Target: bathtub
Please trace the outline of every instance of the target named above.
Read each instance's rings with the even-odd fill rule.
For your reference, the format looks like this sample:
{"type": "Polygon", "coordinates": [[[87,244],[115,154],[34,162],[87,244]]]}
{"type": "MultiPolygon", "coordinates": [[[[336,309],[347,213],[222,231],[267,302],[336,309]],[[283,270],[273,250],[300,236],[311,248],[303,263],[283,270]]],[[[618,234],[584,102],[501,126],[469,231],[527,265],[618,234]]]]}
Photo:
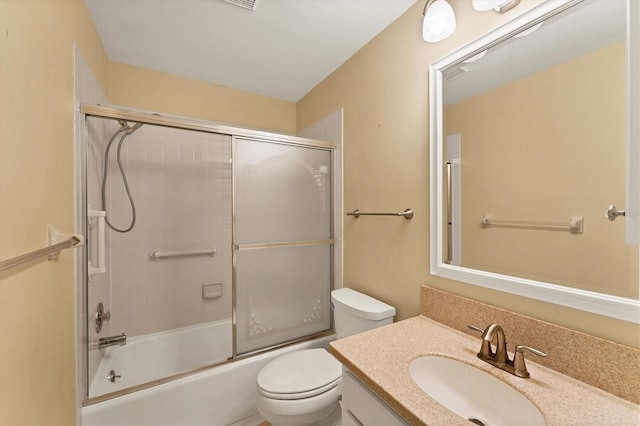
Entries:
{"type": "Polygon", "coordinates": [[[126,345],[108,347],[90,385],[90,397],[97,396],[113,392],[207,365],[224,361],[232,356],[232,327],[231,318],[213,322],[135,337],[127,339],[126,345]],[[121,377],[112,382],[106,378],[112,369],[121,377]]]}
{"type": "MultiPolygon", "coordinates": [[[[258,413],[255,404],[256,382],[259,371],[275,357],[291,351],[312,348],[327,347],[329,342],[335,339],[335,334],[216,366],[170,382],[90,405],[81,408],[82,425],[227,425],[258,413]]],[[[128,339],[125,346],[109,347],[90,386],[91,395],[105,394],[228,358],[231,354],[231,323],[229,319],[216,322],[128,339]],[[121,376],[114,384],[105,378],[112,368],[121,376]],[[229,345],[219,345],[220,341],[229,342],[229,345]]]]}

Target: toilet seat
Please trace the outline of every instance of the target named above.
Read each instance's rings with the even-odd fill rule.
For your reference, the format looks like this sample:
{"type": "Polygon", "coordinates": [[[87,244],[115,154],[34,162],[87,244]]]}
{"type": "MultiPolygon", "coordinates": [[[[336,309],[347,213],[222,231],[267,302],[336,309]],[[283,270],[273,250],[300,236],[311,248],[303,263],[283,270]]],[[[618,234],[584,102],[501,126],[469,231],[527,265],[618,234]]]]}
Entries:
{"type": "Polygon", "coordinates": [[[313,397],[324,393],[339,385],[342,373],[342,364],[324,349],[309,349],[286,354],[276,359],[265,366],[258,375],[258,393],[267,398],[279,400],[296,400],[313,397]]]}

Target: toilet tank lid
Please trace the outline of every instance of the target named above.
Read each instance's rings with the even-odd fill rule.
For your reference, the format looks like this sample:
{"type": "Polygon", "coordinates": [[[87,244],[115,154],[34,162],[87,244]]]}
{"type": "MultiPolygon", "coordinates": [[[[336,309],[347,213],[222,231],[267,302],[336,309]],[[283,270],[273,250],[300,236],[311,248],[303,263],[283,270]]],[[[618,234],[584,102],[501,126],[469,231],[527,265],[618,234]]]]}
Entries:
{"type": "Polygon", "coordinates": [[[394,307],[389,305],[374,298],[354,290],[347,288],[343,288],[332,291],[331,296],[332,303],[336,309],[341,309],[364,319],[377,320],[381,320],[395,316],[396,311],[394,307]]]}

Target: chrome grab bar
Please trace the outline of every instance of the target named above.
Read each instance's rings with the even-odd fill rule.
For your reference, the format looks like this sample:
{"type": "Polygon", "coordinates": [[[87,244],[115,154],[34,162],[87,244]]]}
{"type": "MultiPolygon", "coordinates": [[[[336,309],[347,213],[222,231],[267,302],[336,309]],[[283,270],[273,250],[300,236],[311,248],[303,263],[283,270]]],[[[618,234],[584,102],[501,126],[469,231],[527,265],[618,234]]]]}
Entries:
{"type": "Polygon", "coordinates": [[[347,212],[346,215],[349,216],[353,216],[356,218],[367,215],[368,216],[401,216],[408,220],[413,219],[413,213],[412,209],[408,208],[402,212],[390,213],[369,213],[361,212],[357,209],[352,212],[347,212]]]}
{"type": "Polygon", "coordinates": [[[163,252],[159,247],[155,247],[149,254],[149,256],[152,260],[157,261],[161,260],[162,258],[169,257],[187,256],[196,255],[206,255],[215,256],[217,249],[211,246],[206,249],[196,250],[174,251],[169,251],[163,252]]]}
{"type": "Polygon", "coordinates": [[[50,260],[54,260],[58,257],[56,254],[65,249],[70,248],[74,248],[82,246],[84,243],[84,238],[80,235],[74,235],[66,240],[41,249],[37,250],[0,262],[0,272],[4,271],[27,262],[41,258],[41,257],[50,256],[50,260]]]}

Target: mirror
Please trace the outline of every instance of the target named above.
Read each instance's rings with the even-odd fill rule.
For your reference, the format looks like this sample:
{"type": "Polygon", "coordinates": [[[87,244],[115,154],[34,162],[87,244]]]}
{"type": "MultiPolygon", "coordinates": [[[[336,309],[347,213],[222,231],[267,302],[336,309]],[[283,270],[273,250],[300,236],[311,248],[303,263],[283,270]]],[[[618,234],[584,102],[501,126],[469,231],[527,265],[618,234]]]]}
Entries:
{"type": "Polygon", "coordinates": [[[638,245],[630,244],[625,225],[630,216],[609,220],[604,211],[613,203],[623,209],[632,188],[626,188],[628,149],[637,149],[638,141],[633,135],[639,118],[628,113],[639,102],[626,94],[630,89],[627,74],[637,73],[629,54],[638,55],[637,35],[627,36],[628,7],[638,7],[631,1],[602,2],[588,0],[548,1],[434,64],[430,69],[431,252],[431,274],[633,322],[640,323],[638,245]]]}

